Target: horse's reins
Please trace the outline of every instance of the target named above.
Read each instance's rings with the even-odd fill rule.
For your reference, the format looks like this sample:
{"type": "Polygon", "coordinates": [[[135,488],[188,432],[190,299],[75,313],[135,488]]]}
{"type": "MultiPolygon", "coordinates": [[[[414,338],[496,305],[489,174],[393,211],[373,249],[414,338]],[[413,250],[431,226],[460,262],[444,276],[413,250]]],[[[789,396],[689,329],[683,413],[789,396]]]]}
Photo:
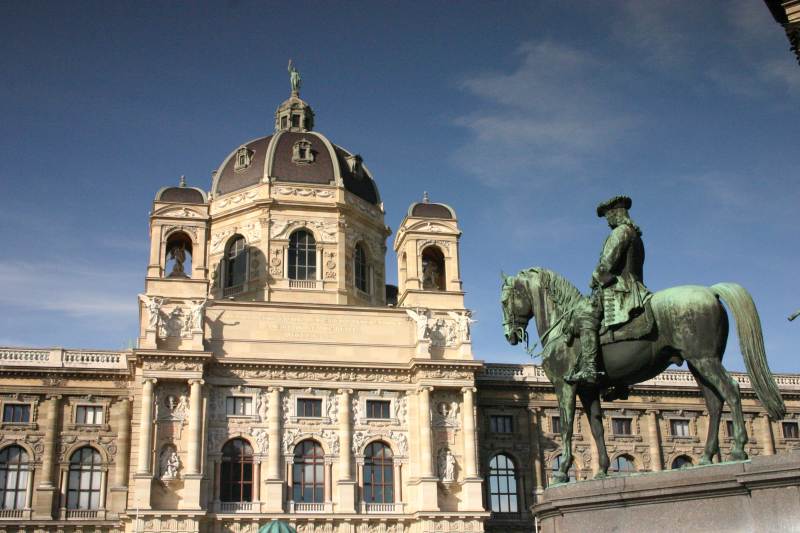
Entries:
{"type": "MultiPolygon", "coordinates": [[[[516,315],[514,311],[514,304],[513,300],[517,291],[512,288],[510,311],[512,322],[517,331],[517,335],[521,336],[525,342],[525,350],[528,355],[533,358],[543,355],[533,353],[539,342],[534,342],[533,346],[529,346],[529,338],[527,330],[523,327],[518,325],[516,319],[516,315]]],[[[562,313],[544,333],[539,336],[539,341],[544,350],[547,342],[547,337],[571,310],[571,309],[562,313]]],[[[527,284],[523,283],[532,308],[533,306],[533,297],[528,289],[527,284]]]]}

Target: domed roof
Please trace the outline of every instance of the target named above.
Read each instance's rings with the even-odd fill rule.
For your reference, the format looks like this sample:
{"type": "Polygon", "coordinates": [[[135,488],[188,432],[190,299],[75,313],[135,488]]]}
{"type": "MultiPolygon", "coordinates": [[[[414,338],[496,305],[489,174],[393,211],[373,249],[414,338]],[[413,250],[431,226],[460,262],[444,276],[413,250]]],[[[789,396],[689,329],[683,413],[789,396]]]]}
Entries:
{"type": "Polygon", "coordinates": [[[322,134],[310,131],[284,130],[268,136],[253,140],[240,146],[225,159],[215,177],[212,189],[215,196],[227,194],[257,184],[265,178],[271,178],[274,183],[285,183],[332,185],[340,181],[345,189],[373,205],[377,205],[381,201],[378,189],[368,170],[362,163],[360,157],[332,143],[322,134]]]}
{"type": "Polygon", "coordinates": [[[202,190],[195,187],[186,187],[185,179],[182,175],[179,186],[164,187],[159,190],[155,197],[155,201],[160,202],[168,202],[190,204],[203,204],[207,202],[206,193],[202,190]]]}
{"type": "Polygon", "coordinates": [[[259,528],[258,533],[296,533],[295,529],[285,522],[280,520],[275,520],[263,525],[259,528]]]}
{"type": "Polygon", "coordinates": [[[374,205],[380,204],[380,196],[376,185],[369,171],[362,163],[361,157],[333,144],[322,134],[312,131],[314,123],[314,113],[310,105],[300,98],[299,91],[301,79],[290,61],[289,69],[292,92],[289,98],[279,105],[275,113],[275,134],[253,140],[238,147],[224,160],[215,175],[212,185],[212,191],[215,196],[224,195],[269,180],[276,183],[290,183],[320,185],[343,185],[347,191],[374,205]]]}
{"type": "Polygon", "coordinates": [[[410,217],[424,218],[443,219],[453,220],[456,219],[455,211],[448,205],[440,203],[430,203],[427,193],[425,193],[424,196],[423,201],[414,203],[409,207],[407,215],[410,217]]]}

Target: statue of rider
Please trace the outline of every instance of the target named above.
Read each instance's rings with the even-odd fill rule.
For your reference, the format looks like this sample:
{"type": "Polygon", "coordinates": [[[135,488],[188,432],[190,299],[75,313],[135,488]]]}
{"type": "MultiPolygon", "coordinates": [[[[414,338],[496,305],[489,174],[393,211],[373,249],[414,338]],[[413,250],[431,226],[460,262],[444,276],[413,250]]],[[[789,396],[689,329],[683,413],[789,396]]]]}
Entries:
{"type": "Polygon", "coordinates": [[[599,337],[602,331],[618,328],[642,312],[650,293],[643,284],[643,267],[645,255],[641,232],[631,219],[628,212],[633,201],[627,196],[617,196],[600,204],[597,208],[598,217],[605,217],[612,232],[605,240],[600,258],[590,281],[591,295],[581,300],[573,311],[572,328],[575,334],[580,337],[581,352],[574,367],[565,377],[566,382],[592,384],[597,383],[598,371],[599,337]]]}

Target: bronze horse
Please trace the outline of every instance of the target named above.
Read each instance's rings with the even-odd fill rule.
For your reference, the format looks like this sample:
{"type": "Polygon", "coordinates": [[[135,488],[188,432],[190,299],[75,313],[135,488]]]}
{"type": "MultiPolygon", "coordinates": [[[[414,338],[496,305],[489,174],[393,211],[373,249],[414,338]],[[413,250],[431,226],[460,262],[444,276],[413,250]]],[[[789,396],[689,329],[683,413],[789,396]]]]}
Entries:
{"type": "Polygon", "coordinates": [[[724,298],[736,321],[741,350],[753,388],[772,419],[781,419],[785,412],[785,406],[767,364],[759,317],[752,298],[742,286],[731,283],[722,283],[711,286],[678,286],[654,293],[650,302],[655,322],[653,331],[644,338],[603,345],[599,365],[603,372],[597,385],[589,386],[568,384],[563,378],[573,366],[580,352],[580,342],[573,342],[565,332],[564,317],[582,296],[574,286],[559,274],[541,267],[520,271],[516,276],[503,276],[502,301],[504,335],[511,345],[527,340],[527,324],[534,317],[543,351],[542,366],[557,395],[561,417],[562,461],[553,481],[566,482],[573,459],[571,448],[576,399],[579,395],[589,420],[592,435],[598,449],[600,470],[596,477],[606,477],[610,462],[605,447],[600,392],[615,386],[635,384],[652,378],[664,371],[669,365],[687,363],[704,396],[709,415],[708,433],[701,464],[709,464],[719,452],[718,430],[723,402],[727,402],[732,412],[734,433],[730,460],[748,459],[744,447],[748,441],[742,412],[738,383],[730,376],[721,363],[728,336],[728,316],[719,299],[724,298]]]}

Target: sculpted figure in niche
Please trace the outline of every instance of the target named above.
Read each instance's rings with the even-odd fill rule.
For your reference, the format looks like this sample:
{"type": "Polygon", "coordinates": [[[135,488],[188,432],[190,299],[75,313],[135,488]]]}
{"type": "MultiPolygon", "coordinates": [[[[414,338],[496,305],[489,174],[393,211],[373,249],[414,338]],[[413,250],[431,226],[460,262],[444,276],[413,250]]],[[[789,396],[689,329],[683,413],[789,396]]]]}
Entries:
{"type": "Polygon", "coordinates": [[[169,256],[174,262],[172,270],[169,275],[169,277],[186,277],[186,274],[184,270],[184,264],[186,260],[186,254],[185,245],[182,241],[180,244],[171,248],[169,256]]]}
{"type": "Polygon", "coordinates": [[[439,453],[438,462],[439,472],[439,476],[443,482],[453,482],[455,479],[455,470],[456,462],[455,457],[449,449],[450,448],[443,448],[439,453]]]}
{"type": "Polygon", "coordinates": [[[175,449],[171,445],[164,448],[161,454],[160,462],[161,470],[161,479],[167,480],[176,479],[178,476],[178,472],[181,466],[179,457],[175,449]]]}
{"type": "Polygon", "coordinates": [[[423,274],[423,290],[441,290],[439,283],[439,271],[437,262],[431,260],[427,258],[423,258],[422,262],[423,274]]]}

